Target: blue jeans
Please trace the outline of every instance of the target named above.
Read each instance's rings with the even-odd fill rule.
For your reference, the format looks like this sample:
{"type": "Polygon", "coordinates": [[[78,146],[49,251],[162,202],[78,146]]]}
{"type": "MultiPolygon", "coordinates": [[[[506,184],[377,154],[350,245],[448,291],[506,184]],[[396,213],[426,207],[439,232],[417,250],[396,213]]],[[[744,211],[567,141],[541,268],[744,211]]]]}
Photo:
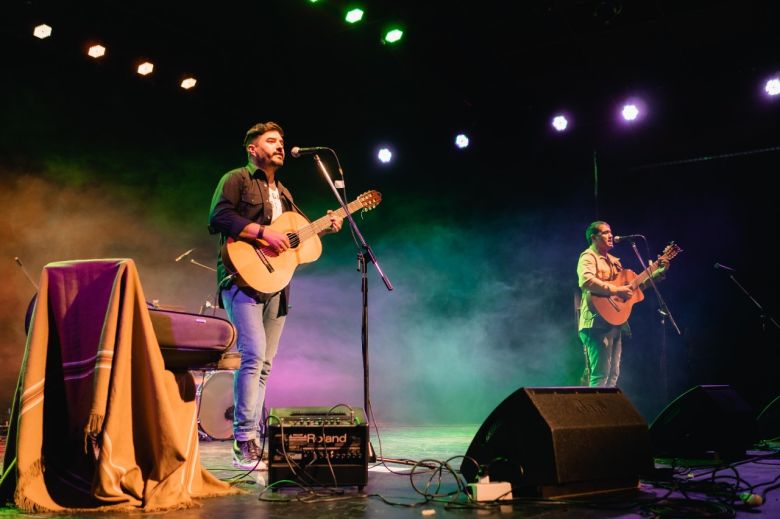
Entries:
{"type": "Polygon", "coordinates": [[[227,315],[237,330],[237,349],[241,356],[240,366],[234,377],[234,418],[233,425],[234,439],[244,441],[256,438],[261,416],[267,382],[278,347],[286,316],[278,317],[281,293],[270,296],[261,293],[253,297],[251,290],[244,292],[234,284],[221,292],[227,315]]]}
{"type": "Polygon", "coordinates": [[[622,334],[620,326],[605,329],[587,328],[579,331],[579,336],[587,352],[590,375],[589,383],[590,387],[599,386],[616,387],[620,371],[622,348],[622,334]]]}

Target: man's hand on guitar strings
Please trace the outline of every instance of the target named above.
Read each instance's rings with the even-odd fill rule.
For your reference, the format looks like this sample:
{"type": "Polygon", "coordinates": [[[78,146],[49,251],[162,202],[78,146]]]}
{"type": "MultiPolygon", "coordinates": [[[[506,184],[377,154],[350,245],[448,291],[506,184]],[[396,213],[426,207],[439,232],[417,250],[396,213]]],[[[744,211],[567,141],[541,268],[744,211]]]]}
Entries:
{"type": "Polygon", "coordinates": [[[633,296],[633,292],[632,288],[628,285],[623,285],[615,287],[615,295],[625,300],[629,300],[633,296]]]}
{"type": "Polygon", "coordinates": [[[283,252],[290,248],[290,244],[289,239],[286,233],[282,233],[275,230],[268,226],[266,226],[262,235],[262,240],[266,241],[271,248],[278,253],[283,252]]]}

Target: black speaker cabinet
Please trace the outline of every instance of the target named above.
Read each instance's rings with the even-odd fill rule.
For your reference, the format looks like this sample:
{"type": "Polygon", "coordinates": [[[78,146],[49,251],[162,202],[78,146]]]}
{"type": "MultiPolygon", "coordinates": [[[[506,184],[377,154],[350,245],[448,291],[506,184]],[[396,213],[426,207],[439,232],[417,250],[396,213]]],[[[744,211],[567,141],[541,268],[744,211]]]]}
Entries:
{"type": "Polygon", "coordinates": [[[780,437],[780,396],[778,396],[762,409],[757,418],[757,423],[760,440],[766,440],[777,441],[780,437]]]}
{"type": "Polygon", "coordinates": [[[515,496],[560,497],[606,493],[638,489],[640,475],[653,469],[647,422],[618,388],[562,387],[519,388],[508,397],[489,415],[472,440],[461,466],[461,472],[468,482],[474,482],[482,475],[488,475],[491,481],[510,481],[515,496]],[[468,458],[474,459],[479,468],[468,458]]]}
{"type": "Polygon", "coordinates": [[[751,406],[729,385],[699,385],[688,390],[679,396],[666,406],[650,426],[650,433],[652,450],[655,457],[712,460],[736,460],[745,457],[746,451],[758,440],[758,429],[754,412],[751,406]]]}

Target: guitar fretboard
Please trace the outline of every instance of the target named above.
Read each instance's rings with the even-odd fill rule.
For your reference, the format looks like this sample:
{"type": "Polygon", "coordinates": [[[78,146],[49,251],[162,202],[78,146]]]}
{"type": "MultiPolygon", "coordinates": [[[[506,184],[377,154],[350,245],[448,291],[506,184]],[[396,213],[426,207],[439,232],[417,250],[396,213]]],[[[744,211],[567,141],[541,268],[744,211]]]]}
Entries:
{"type": "MultiPolygon", "coordinates": [[[[299,229],[298,234],[301,241],[302,241],[320,233],[329,227],[330,227],[330,216],[326,214],[308,225],[299,229]]],[[[364,207],[363,202],[359,199],[358,199],[346,205],[350,214],[364,207]]],[[[339,217],[343,218],[347,215],[343,208],[341,208],[333,212],[339,217]]]]}

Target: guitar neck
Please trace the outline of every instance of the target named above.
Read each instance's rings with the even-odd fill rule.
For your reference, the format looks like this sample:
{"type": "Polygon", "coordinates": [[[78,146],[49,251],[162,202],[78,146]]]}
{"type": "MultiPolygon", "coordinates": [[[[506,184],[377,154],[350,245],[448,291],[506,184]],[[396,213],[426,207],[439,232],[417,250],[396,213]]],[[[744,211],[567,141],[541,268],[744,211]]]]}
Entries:
{"type": "MultiPolygon", "coordinates": [[[[331,226],[330,216],[326,214],[325,216],[321,217],[299,231],[299,235],[303,238],[318,234],[331,226]]],[[[363,203],[358,199],[346,205],[350,215],[363,207],[363,203]]],[[[347,215],[343,207],[333,212],[339,217],[343,219],[347,215]]]]}
{"type": "Polygon", "coordinates": [[[651,275],[660,268],[657,262],[651,265],[646,269],[644,270],[632,280],[630,284],[633,289],[642,288],[648,281],[651,275]]]}

